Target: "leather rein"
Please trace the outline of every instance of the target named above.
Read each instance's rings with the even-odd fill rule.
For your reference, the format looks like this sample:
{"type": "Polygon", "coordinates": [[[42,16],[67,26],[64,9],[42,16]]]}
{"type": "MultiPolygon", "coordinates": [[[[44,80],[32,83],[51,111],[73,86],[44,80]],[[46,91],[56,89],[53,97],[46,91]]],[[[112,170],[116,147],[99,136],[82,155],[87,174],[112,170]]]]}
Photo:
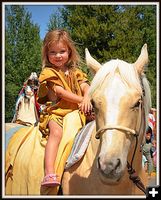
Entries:
{"type": "MultiPolygon", "coordinates": [[[[130,135],[134,136],[136,140],[135,146],[132,158],[130,164],[127,160],[127,165],[129,176],[130,174],[129,179],[133,181],[134,184],[136,184],[136,186],[146,194],[146,190],[145,187],[140,178],[136,173],[132,166],[136,151],[138,143],[138,138],[140,131],[142,123],[142,119],[145,115],[144,108],[142,104],[144,102],[142,101],[139,106],[139,115],[136,127],[136,130],[128,128],[128,127],[118,125],[114,125],[108,124],[110,125],[105,125],[104,127],[99,129],[96,133],[96,139],[99,139],[101,135],[105,133],[106,130],[111,130],[115,129],[123,131],[127,134],[130,135]],[[139,131],[136,131],[137,130],[139,131]]],[[[144,121],[144,129],[145,127],[145,119],[144,121]]]]}

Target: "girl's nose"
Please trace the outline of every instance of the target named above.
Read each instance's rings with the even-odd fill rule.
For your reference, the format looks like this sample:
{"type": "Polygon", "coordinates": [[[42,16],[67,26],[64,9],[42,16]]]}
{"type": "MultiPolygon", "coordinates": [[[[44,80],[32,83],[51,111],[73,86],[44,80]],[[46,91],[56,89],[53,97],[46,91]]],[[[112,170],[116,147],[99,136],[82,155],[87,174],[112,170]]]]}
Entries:
{"type": "Polygon", "coordinates": [[[57,52],[56,57],[61,57],[61,55],[62,54],[58,53],[57,52]]]}

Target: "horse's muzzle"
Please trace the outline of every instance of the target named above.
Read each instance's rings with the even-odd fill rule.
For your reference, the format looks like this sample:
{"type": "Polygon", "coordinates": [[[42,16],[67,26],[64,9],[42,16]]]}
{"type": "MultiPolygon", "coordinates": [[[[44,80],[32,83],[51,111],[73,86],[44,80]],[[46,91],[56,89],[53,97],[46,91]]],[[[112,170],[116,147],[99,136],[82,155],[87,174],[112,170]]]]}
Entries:
{"type": "Polygon", "coordinates": [[[114,158],[110,160],[105,159],[100,156],[99,155],[97,162],[97,164],[99,171],[100,176],[102,177],[104,181],[108,182],[112,183],[110,182],[116,183],[120,180],[123,174],[122,166],[121,161],[121,159],[117,158],[118,159],[114,159],[114,158]]]}

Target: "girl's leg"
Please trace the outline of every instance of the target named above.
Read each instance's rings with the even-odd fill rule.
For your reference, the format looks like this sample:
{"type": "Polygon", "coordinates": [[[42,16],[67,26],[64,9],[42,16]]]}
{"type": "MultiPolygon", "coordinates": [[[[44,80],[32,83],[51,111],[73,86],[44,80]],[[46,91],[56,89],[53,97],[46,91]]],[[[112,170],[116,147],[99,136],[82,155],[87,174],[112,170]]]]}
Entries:
{"type": "Polygon", "coordinates": [[[55,172],[54,165],[56,158],[58,150],[59,145],[62,137],[62,128],[55,122],[51,120],[48,125],[49,127],[50,132],[46,146],[45,151],[45,175],[50,174],[56,173],[55,172]]]}

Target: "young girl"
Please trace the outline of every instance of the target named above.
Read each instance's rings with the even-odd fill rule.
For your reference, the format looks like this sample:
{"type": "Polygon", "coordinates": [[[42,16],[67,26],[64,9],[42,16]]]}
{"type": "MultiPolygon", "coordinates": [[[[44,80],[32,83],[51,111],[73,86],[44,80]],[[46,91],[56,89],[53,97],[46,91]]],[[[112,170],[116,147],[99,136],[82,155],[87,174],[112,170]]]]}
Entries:
{"type": "MultiPolygon", "coordinates": [[[[58,150],[59,145],[61,141],[63,133],[64,118],[67,114],[71,113],[76,110],[80,110],[80,118],[83,117],[83,113],[86,115],[90,115],[92,110],[92,105],[88,96],[89,84],[85,74],[81,70],[77,68],[80,59],[73,42],[69,35],[66,31],[62,30],[55,30],[47,33],[43,43],[42,55],[42,59],[43,63],[42,70],[39,77],[40,85],[38,95],[38,102],[46,106],[42,112],[40,116],[40,129],[43,134],[48,136],[48,140],[45,149],[45,176],[41,184],[43,186],[53,186],[60,185],[60,179],[59,175],[55,171],[55,162],[58,150]]],[[[71,127],[72,130],[72,124],[71,127]]]]}

